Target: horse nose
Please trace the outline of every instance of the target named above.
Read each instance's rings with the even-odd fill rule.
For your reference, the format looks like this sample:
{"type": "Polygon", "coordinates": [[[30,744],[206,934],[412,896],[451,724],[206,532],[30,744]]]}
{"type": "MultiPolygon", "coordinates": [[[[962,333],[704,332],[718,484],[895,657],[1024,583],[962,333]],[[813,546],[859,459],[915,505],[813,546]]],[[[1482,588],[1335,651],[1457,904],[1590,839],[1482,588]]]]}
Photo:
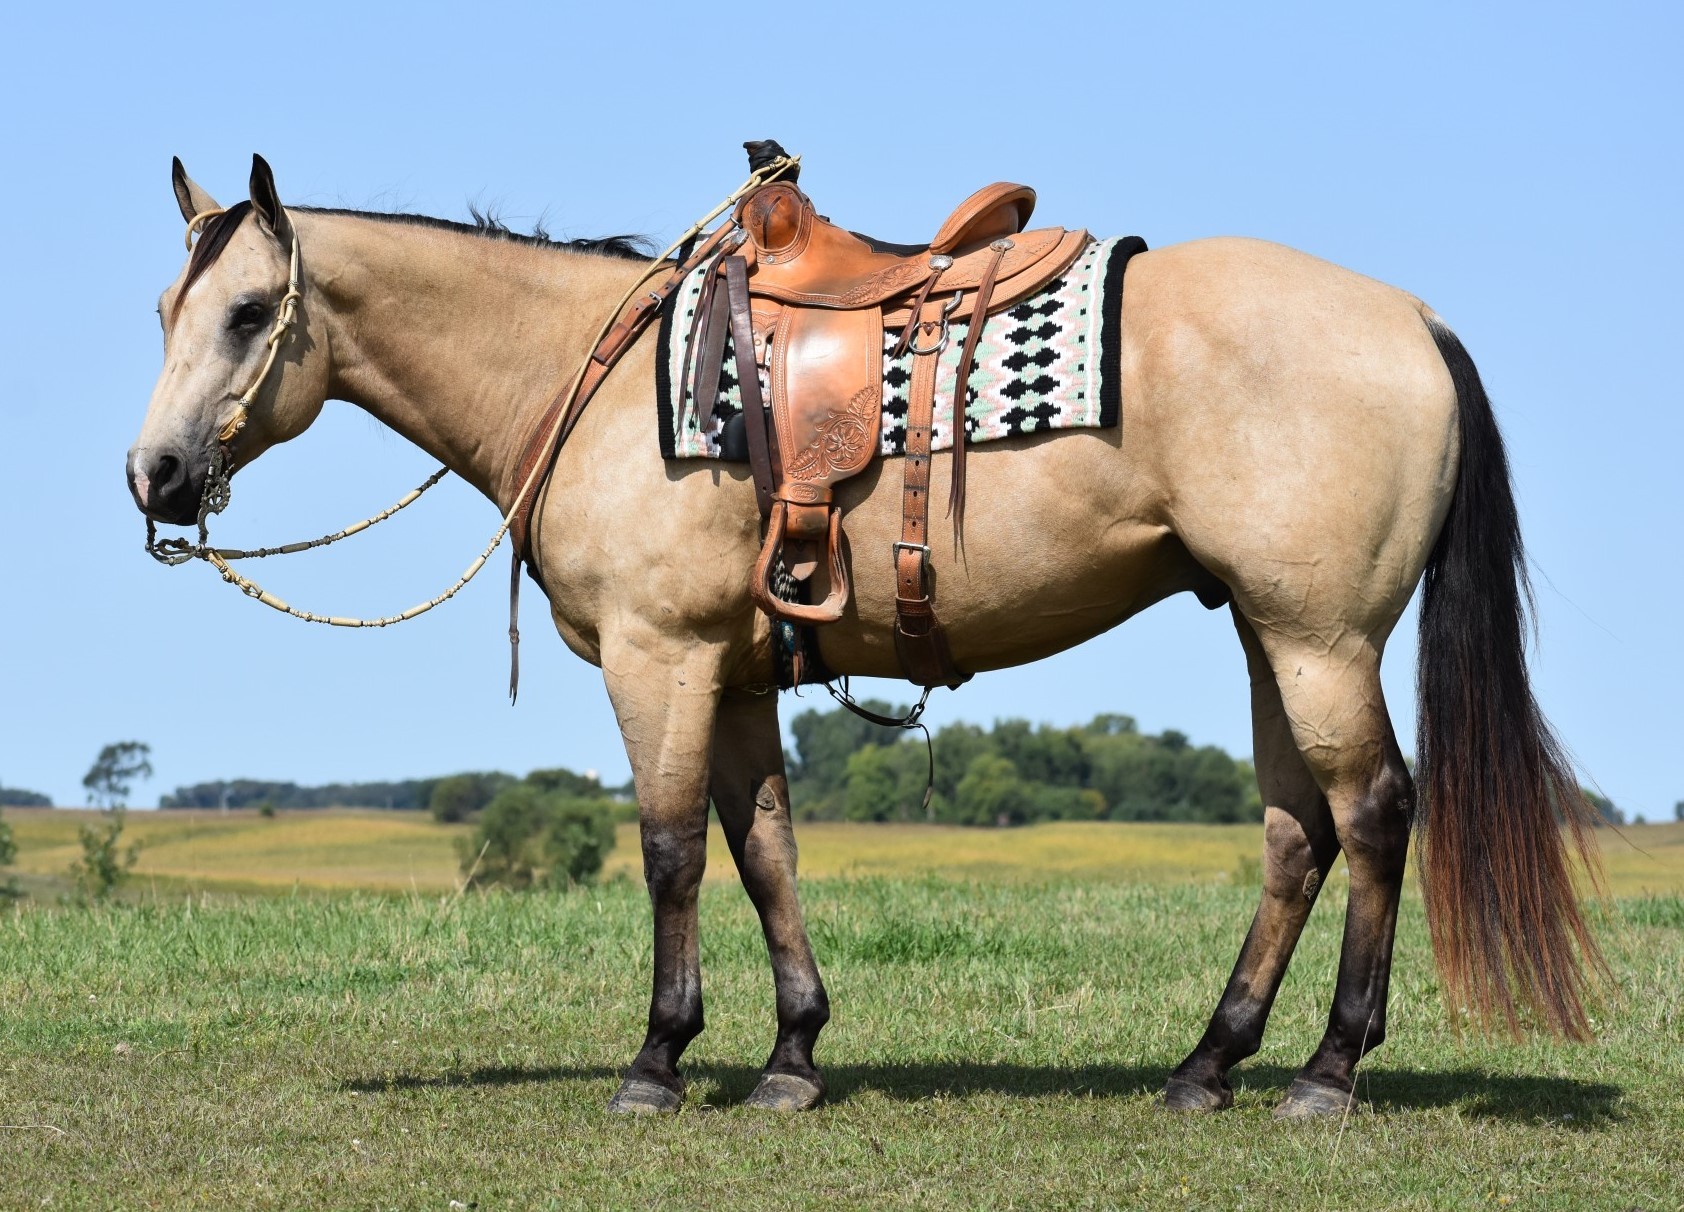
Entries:
{"type": "Polygon", "coordinates": [[[159,520],[175,523],[190,521],[196,514],[197,500],[192,487],[188,460],[175,450],[136,448],[128,460],[128,480],[134,499],[142,511],[159,520]]]}

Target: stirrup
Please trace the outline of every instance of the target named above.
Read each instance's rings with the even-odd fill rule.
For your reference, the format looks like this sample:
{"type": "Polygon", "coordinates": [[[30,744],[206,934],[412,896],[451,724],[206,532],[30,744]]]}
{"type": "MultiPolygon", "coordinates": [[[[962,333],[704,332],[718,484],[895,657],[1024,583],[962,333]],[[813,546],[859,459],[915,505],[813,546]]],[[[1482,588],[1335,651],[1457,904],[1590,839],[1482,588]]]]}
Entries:
{"type": "Polygon", "coordinates": [[[830,506],[828,533],[826,543],[830,568],[830,592],[823,602],[812,605],[788,602],[778,597],[772,584],[774,569],[783,547],[788,508],[787,501],[775,500],[768,524],[768,532],[750,582],[751,596],[758,607],[773,618],[810,626],[832,623],[841,619],[850,595],[850,588],[842,551],[841,510],[834,506],[830,506]]]}

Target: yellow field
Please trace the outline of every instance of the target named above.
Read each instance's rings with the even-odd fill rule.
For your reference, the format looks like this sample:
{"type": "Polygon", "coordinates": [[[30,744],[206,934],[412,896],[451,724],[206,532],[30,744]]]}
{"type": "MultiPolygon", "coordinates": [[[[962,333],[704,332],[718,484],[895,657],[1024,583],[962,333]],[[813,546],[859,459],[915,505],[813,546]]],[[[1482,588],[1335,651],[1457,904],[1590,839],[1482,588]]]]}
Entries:
{"type": "MultiPolygon", "coordinates": [[[[916,825],[875,825],[813,822],[797,826],[803,876],[924,875],[1011,882],[1063,878],[1170,883],[1256,879],[1261,827],[1150,824],[1056,823],[1002,830],[916,825]]],[[[134,811],[125,836],[143,844],[136,874],[143,887],[148,878],[214,889],[355,888],[433,893],[453,888],[459,880],[457,842],[470,828],[437,824],[421,814],[366,811],[288,811],[266,820],[250,812],[134,811]]],[[[1684,893],[1684,823],[1600,832],[1613,894],[1684,893]]],[[[7,809],[19,850],[17,869],[29,876],[62,876],[79,854],[77,827],[98,814],[68,810],[7,809]]],[[[638,876],[640,860],[635,826],[625,825],[603,874],[638,876]]],[[[735,872],[718,828],[710,834],[708,879],[735,880],[735,872]]]]}

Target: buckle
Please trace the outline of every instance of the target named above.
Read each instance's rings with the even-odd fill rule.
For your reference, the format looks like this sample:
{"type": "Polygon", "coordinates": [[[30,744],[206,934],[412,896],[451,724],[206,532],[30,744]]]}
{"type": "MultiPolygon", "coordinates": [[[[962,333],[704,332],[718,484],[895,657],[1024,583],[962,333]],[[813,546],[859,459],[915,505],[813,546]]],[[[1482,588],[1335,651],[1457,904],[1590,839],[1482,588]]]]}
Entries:
{"type": "MultiPolygon", "coordinates": [[[[919,581],[919,589],[924,591],[924,597],[916,600],[923,602],[929,602],[929,595],[926,588],[929,576],[930,548],[926,544],[897,540],[891,544],[892,556],[898,567],[898,556],[902,550],[914,551],[920,554],[919,581]]],[[[897,601],[903,600],[897,587],[897,601]]]]}

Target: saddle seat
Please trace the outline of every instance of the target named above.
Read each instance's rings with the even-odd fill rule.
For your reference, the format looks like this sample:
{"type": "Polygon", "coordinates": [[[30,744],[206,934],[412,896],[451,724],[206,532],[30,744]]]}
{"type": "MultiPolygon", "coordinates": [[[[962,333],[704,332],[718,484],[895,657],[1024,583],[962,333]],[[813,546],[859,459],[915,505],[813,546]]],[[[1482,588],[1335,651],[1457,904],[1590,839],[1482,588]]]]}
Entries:
{"type": "Polygon", "coordinates": [[[956,208],[927,246],[896,246],[848,231],[817,215],[811,200],[790,182],[773,182],[739,203],[736,219],[746,234],[745,254],[750,254],[750,296],[794,306],[842,310],[882,308],[886,325],[897,328],[910,321],[912,297],[926,281],[936,277],[943,292],[971,292],[946,315],[950,321],[969,317],[993,241],[1009,237],[1013,243],[997,269],[990,309],[1003,307],[1038,288],[1074,259],[1087,237],[1055,227],[1024,233],[1036,197],[1031,187],[1001,182],[976,191],[956,208]]]}
{"type": "Polygon", "coordinates": [[[908,679],[925,686],[962,683],[931,605],[927,529],[929,454],[937,365],[954,321],[970,321],[958,365],[950,418],[955,437],[952,512],[957,539],[963,512],[964,421],[969,375],[983,318],[1037,292],[1070,266],[1090,240],[1086,232],[1053,227],[1024,232],[1036,198],[1031,187],[1001,182],[978,190],[956,207],[927,246],[892,246],[846,230],[825,219],[791,179],[763,184],[739,203],[733,217],[738,230],[722,249],[698,303],[691,379],[703,429],[711,424],[726,330],[732,332],[749,457],[767,533],[751,581],[752,598],[770,617],[808,626],[840,620],[851,591],[835,485],[861,473],[879,449],[885,352],[914,353],[907,430],[902,536],[892,547],[897,579],[896,645],[908,679]],[[780,567],[798,582],[807,580],[822,562],[830,569],[827,597],[816,605],[783,600],[774,588],[780,567]],[[761,400],[759,371],[764,368],[770,398],[761,400]],[[884,332],[899,329],[900,337],[890,348],[884,332]]]}

